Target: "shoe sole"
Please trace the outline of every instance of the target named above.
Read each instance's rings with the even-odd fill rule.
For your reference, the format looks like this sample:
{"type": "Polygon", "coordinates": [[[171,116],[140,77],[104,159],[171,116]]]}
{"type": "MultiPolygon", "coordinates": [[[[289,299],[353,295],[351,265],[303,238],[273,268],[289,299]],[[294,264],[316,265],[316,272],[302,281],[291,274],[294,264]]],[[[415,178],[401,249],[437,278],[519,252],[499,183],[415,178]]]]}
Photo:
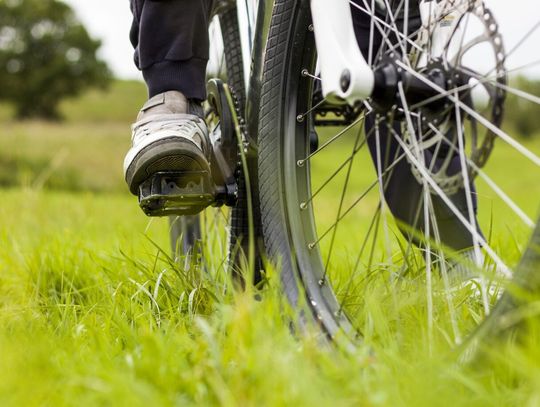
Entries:
{"type": "Polygon", "coordinates": [[[147,146],[137,154],[127,169],[125,178],[131,193],[138,196],[138,190],[140,185],[154,174],[158,172],[164,172],[201,171],[210,171],[209,163],[201,150],[190,141],[176,137],[159,140],[147,146]]]}

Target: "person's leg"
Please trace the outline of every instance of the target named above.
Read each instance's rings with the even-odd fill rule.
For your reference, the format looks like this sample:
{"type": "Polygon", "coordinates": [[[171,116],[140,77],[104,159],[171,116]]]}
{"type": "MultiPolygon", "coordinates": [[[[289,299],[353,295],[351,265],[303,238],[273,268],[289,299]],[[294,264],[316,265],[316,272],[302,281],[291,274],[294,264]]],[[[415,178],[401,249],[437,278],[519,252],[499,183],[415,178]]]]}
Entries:
{"type": "Polygon", "coordinates": [[[150,98],[158,94],[172,90],[179,91],[189,99],[205,100],[205,74],[209,51],[208,27],[212,3],[212,0],[171,0],[167,1],[147,0],[131,0],[131,6],[134,18],[130,34],[130,38],[135,50],[135,64],[141,69],[149,90],[150,98]]]}
{"type": "MultiPolygon", "coordinates": [[[[384,179],[385,185],[384,193],[386,202],[393,215],[404,225],[403,231],[406,235],[415,230],[420,231],[424,230],[423,207],[423,187],[417,180],[411,170],[411,164],[404,158],[384,179]]],[[[458,251],[468,249],[473,246],[473,240],[471,234],[458,218],[453,213],[439,196],[432,195],[433,207],[441,237],[442,243],[458,251]]],[[[394,159],[402,155],[403,151],[389,130],[386,123],[382,122],[379,127],[379,138],[383,172],[392,164],[394,159]]],[[[353,7],[353,20],[358,43],[363,55],[367,60],[369,53],[369,41],[371,29],[370,16],[353,7]]],[[[465,191],[461,190],[449,197],[460,211],[468,219],[467,205],[465,191]]],[[[421,25],[417,9],[411,11],[409,22],[410,32],[414,32],[421,25]]],[[[377,159],[376,139],[373,135],[367,140],[371,156],[376,165],[377,159]]],[[[373,56],[375,56],[382,43],[382,38],[375,27],[375,37],[373,43],[373,56]]],[[[371,115],[366,118],[366,134],[374,133],[375,117],[371,115]]],[[[458,156],[453,158],[451,170],[456,172],[461,170],[458,156]]],[[[396,133],[401,134],[400,125],[396,124],[393,129],[396,133]]],[[[426,162],[431,163],[433,159],[426,151],[426,162]]],[[[384,14],[380,18],[385,19],[384,14]]]]}
{"type": "Polygon", "coordinates": [[[131,192],[137,196],[141,184],[157,173],[185,173],[187,178],[193,172],[210,173],[209,157],[210,149],[207,130],[200,103],[206,98],[205,85],[205,74],[209,51],[208,26],[211,12],[212,0],[131,0],[131,8],[134,16],[130,36],[135,49],[135,63],[142,70],[143,76],[148,87],[149,99],[142,108],[133,127],[132,146],[125,157],[124,166],[125,178],[131,192]]]}

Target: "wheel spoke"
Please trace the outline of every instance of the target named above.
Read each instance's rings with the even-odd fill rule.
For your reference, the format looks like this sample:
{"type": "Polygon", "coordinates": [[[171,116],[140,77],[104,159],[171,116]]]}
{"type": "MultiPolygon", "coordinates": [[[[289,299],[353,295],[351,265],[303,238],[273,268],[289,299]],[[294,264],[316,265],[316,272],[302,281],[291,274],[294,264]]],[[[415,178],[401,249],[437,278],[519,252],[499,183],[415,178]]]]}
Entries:
{"type": "Polygon", "coordinates": [[[315,151],[311,153],[303,159],[297,161],[297,165],[301,167],[309,160],[322,151],[327,147],[343,136],[345,134],[352,128],[360,123],[362,123],[365,118],[365,114],[363,114],[351,124],[346,127],[321,146],[315,151]]]}
{"type": "Polygon", "coordinates": [[[306,69],[305,69],[301,71],[302,76],[311,78],[318,81],[321,81],[321,78],[312,74],[306,69]]]}
{"type": "Polygon", "coordinates": [[[539,21],[520,39],[506,55],[505,58],[507,59],[521,47],[534,33],[539,27],[540,29],[540,21],[539,21]]]}
{"type": "MultiPolygon", "coordinates": [[[[448,274],[448,269],[446,257],[440,246],[438,247],[439,263],[445,289],[445,296],[450,316],[450,320],[454,336],[455,343],[458,344],[462,342],[460,329],[459,329],[456,315],[450,288],[450,282],[448,274]]],[[[433,230],[434,237],[436,242],[441,242],[441,238],[440,233],[433,209],[430,210],[431,218],[431,223],[433,230]]],[[[433,208],[432,200],[430,194],[428,194],[429,204],[430,208],[433,208]]]]}
{"type": "Polygon", "coordinates": [[[391,248],[388,227],[387,211],[386,208],[384,192],[385,188],[383,184],[383,179],[382,162],[380,142],[379,122],[377,117],[377,123],[375,124],[376,134],[376,168],[378,176],[379,194],[381,205],[381,212],[383,219],[383,230],[387,251],[386,249],[387,261],[390,265],[391,262],[391,248]]]}
{"type": "MultiPolygon", "coordinates": [[[[469,174],[467,170],[466,155],[464,139],[462,128],[461,112],[460,108],[456,104],[455,109],[455,125],[457,129],[460,163],[465,191],[467,208],[470,223],[473,229],[474,233],[472,234],[474,255],[475,264],[477,268],[481,268],[482,264],[482,257],[479,240],[478,239],[479,234],[477,229],[476,216],[472,200],[471,184],[469,178],[469,174]]],[[[486,316],[490,311],[487,295],[485,277],[481,273],[480,278],[482,299],[486,316]]]]}
{"type": "MultiPolygon", "coordinates": [[[[436,101],[447,97],[452,94],[456,90],[460,92],[470,90],[478,86],[487,82],[500,83],[496,80],[506,76],[506,74],[515,72],[536,66],[540,64],[540,60],[537,60],[512,70],[508,70],[501,74],[493,76],[485,76],[474,78],[479,82],[472,84],[465,84],[458,87],[452,89],[439,92],[438,94],[424,100],[413,105],[411,105],[411,109],[415,110],[419,108],[430,104],[436,101]]],[[[461,70],[465,73],[471,74],[471,71],[460,68],[456,68],[461,70]]],[[[516,90],[514,87],[510,89],[516,90]]]]}
{"type": "MultiPolygon", "coordinates": [[[[489,84],[494,87],[499,88],[507,92],[515,95],[536,104],[540,105],[540,97],[516,88],[507,85],[492,79],[483,77],[483,76],[477,73],[465,68],[457,68],[465,73],[474,77],[478,81],[476,84],[470,85],[469,90],[480,84],[489,84]]],[[[459,90],[459,88],[455,88],[454,91],[459,90]]]]}
{"type": "Polygon", "coordinates": [[[398,45],[401,49],[401,55],[407,55],[407,50],[406,43],[404,46],[403,42],[403,38],[398,34],[401,34],[396,23],[395,17],[393,13],[388,0],[382,0],[385,2],[387,9],[387,14],[393,26],[392,31],[394,31],[397,35],[398,45]]]}
{"type": "MultiPolygon", "coordinates": [[[[350,177],[354,160],[354,156],[353,155],[348,164],[347,172],[342,190],[340,201],[336,218],[336,225],[333,230],[332,236],[325,266],[324,270],[323,281],[325,281],[328,270],[329,265],[333,251],[333,249],[338,228],[339,221],[343,207],[345,196],[349,185],[350,177]]],[[[357,134],[354,145],[353,152],[358,146],[360,141],[361,129],[357,134]]]]}
{"type": "MultiPolygon", "coordinates": [[[[528,227],[532,228],[536,225],[531,218],[501,189],[488,175],[471,160],[467,157],[467,163],[486,183],[501,199],[528,227]]],[[[447,142],[450,147],[454,152],[459,153],[459,150],[455,147],[451,141],[434,126],[430,123],[429,125],[432,130],[437,133],[447,142]]]]}
{"type": "MultiPolygon", "coordinates": [[[[422,52],[422,50],[417,43],[412,40],[418,33],[418,31],[413,32],[409,36],[405,36],[395,25],[393,26],[375,15],[367,5],[367,0],[362,0],[365,6],[365,8],[351,0],[349,2],[351,6],[369,16],[373,27],[376,27],[379,32],[382,36],[385,43],[388,47],[389,52],[395,50],[398,46],[389,39],[389,32],[390,32],[405,41],[410,46],[422,52]]],[[[372,32],[370,40],[371,42],[374,36],[372,32]]],[[[371,58],[372,63],[374,58],[371,58]]]]}
{"type": "MultiPolygon", "coordinates": [[[[372,66],[373,62],[374,54],[373,56],[374,46],[375,22],[375,0],[371,0],[371,9],[370,7],[371,13],[369,14],[373,16],[374,17],[370,19],[370,27],[369,42],[368,49],[369,47],[368,56],[368,60],[367,62],[369,66],[372,66]]],[[[354,5],[356,3],[350,3],[354,5]]]]}
{"type": "Polygon", "coordinates": [[[464,47],[465,38],[470,20],[471,14],[467,13],[460,17],[460,20],[456,26],[452,35],[447,42],[445,49],[445,55],[448,55],[448,51],[453,38],[458,29],[463,18],[466,19],[464,28],[463,28],[461,37],[459,41],[460,45],[458,49],[459,50],[452,66],[458,65],[456,63],[457,60],[461,60],[462,56],[466,53],[462,50],[464,47]],[[459,55],[459,59],[457,59],[458,57],[459,55]]]}
{"type": "Polygon", "coordinates": [[[433,336],[433,323],[434,319],[433,314],[433,304],[432,281],[432,267],[431,250],[430,209],[429,205],[430,201],[429,193],[429,189],[424,188],[424,197],[423,201],[424,217],[424,226],[426,238],[425,258],[426,274],[426,287],[427,309],[428,337],[429,351],[432,352],[433,336]]]}
{"type": "Polygon", "coordinates": [[[373,130],[371,130],[357,148],[355,148],[349,157],[325,180],[307,200],[301,203],[301,208],[304,209],[312,202],[317,195],[321,193],[324,189],[351,161],[366,144],[368,139],[373,132],[373,130]]]}
{"type": "Polygon", "coordinates": [[[349,276],[348,281],[346,285],[346,290],[340,302],[340,307],[339,312],[343,312],[344,303],[348,297],[351,290],[351,285],[352,285],[357,274],[359,264],[372,232],[380,216],[381,204],[379,204],[376,209],[375,214],[372,218],[367,232],[364,237],[352,271],[349,276]]]}
{"type": "MultiPolygon", "coordinates": [[[[343,213],[335,222],[322,233],[315,242],[310,243],[310,248],[314,248],[316,246],[335,228],[337,224],[347,216],[356,206],[360,202],[379,184],[379,179],[374,180],[368,187],[343,213]]],[[[405,154],[402,154],[386,169],[383,175],[385,175],[392,171],[406,156],[405,154]]]]}
{"type": "MultiPolygon", "coordinates": [[[[346,300],[351,289],[351,285],[358,272],[360,263],[366,246],[373,231],[374,231],[373,243],[371,249],[367,266],[367,270],[371,269],[372,262],[378,233],[378,226],[380,222],[382,209],[385,201],[384,199],[384,195],[380,195],[379,203],[376,208],[375,214],[372,218],[368,231],[365,235],[358,254],[354,263],[354,266],[349,278],[345,294],[340,304],[340,312],[342,311],[345,299],[346,300]],[[375,222],[376,224],[374,229],[375,222]]],[[[396,166],[405,156],[403,154],[398,158],[398,150],[393,158],[392,163],[383,173],[379,166],[378,174],[381,174],[375,182],[370,187],[368,192],[370,191],[386,177],[384,182],[383,191],[387,188],[388,184],[396,166]]],[[[380,148],[378,148],[379,152],[377,155],[378,162],[382,162],[382,158],[380,152],[380,148]]],[[[389,159],[387,150],[384,162],[388,163],[389,159]]],[[[372,131],[380,127],[379,121],[372,129],[372,131]]],[[[366,194],[363,194],[356,202],[360,202],[366,194]]],[[[386,241],[388,250],[391,249],[387,239],[386,241]]],[[[414,225],[416,225],[418,218],[416,218],[414,225]]],[[[355,202],[351,208],[357,203],[355,202]]]]}
{"type": "Polygon", "coordinates": [[[322,105],[326,102],[326,98],[323,98],[321,101],[314,105],[308,110],[304,113],[301,114],[297,116],[297,121],[303,121],[307,115],[308,115],[316,109],[322,105]]]}
{"type": "MultiPolygon", "coordinates": [[[[471,235],[475,233],[475,229],[457,208],[447,195],[438,185],[427,171],[425,167],[421,164],[395,131],[392,131],[394,138],[400,145],[409,159],[422,175],[426,181],[434,191],[444,202],[451,211],[469,232],[471,235]]],[[[511,276],[509,269],[506,265],[488,244],[483,237],[477,234],[476,237],[478,241],[497,265],[502,273],[509,277],[511,276]]]]}
{"type": "MultiPolygon", "coordinates": [[[[427,210],[434,207],[431,202],[430,189],[428,183],[429,179],[433,180],[425,168],[425,161],[423,151],[421,154],[417,141],[416,133],[411,118],[404,92],[402,83],[398,82],[398,88],[400,96],[406,116],[408,128],[417,155],[412,154],[403,141],[401,141],[398,135],[392,130],[393,135],[400,144],[405,153],[409,156],[410,161],[418,167],[423,169],[422,180],[424,195],[424,200],[430,201],[424,204],[424,229],[426,229],[426,224],[430,225],[430,215],[432,219],[433,229],[436,244],[439,249],[439,254],[443,268],[443,280],[446,288],[447,296],[447,302],[454,332],[455,342],[461,341],[452,299],[449,293],[449,282],[446,270],[446,262],[444,254],[442,250],[442,241],[439,234],[437,221],[433,209],[427,210]],[[416,157],[420,157],[418,161],[416,157]]],[[[424,230],[424,241],[427,245],[430,252],[431,250],[430,235],[428,226],[428,231],[424,230]]],[[[429,276],[430,286],[427,294],[428,298],[428,304],[430,303],[431,289],[431,275],[429,276]]],[[[475,228],[471,228],[474,236],[478,234],[475,228]]],[[[428,268],[431,274],[431,265],[426,264],[426,268],[428,268]]],[[[430,256],[426,256],[426,260],[430,260],[430,256]]]]}

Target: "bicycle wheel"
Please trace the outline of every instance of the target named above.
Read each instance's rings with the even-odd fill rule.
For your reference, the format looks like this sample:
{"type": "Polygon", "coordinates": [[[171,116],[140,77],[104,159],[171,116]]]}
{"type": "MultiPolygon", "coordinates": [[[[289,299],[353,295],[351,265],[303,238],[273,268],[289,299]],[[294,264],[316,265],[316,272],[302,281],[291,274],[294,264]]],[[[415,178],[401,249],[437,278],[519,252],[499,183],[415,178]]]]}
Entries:
{"type": "MultiPolygon", "coordinates": [[[[262,244],[257,187],[251,188],[252,210],[253,223],[250,222],[250,209],[244,171],[239,163],[238,174],[238,203],[230,209],[207,209],[200,215],[170,218],[170,237],[173,254],[176,259],[191,260],[191,254],[202,255],[207,265],[216,261],[216,268],[225,263],[238,273],[247,265],[251,249],[254,260],[255,283],[260,280],[262,265],[260,254],[262,244]],[[253,249],[250,245],[250,227],[253,227],[253,249]]],[[[211,51],[209,75],[223,79],[232,91],[238,105],[238,114],[244,115],[246,96],[242,50],[236,5],[225,4],[215,12],[217,13],[210,28],[211,38],[215,42],[211,51]]],[[[247,158],[247,169],[251,180],[257,181],[257,168],[256,157],[250,154],[247,158]]],[[[219,118],[208,114],[209,127],[219,126],[219,118]]]]}
{"type": "MultiPolygon", "coordinates": [[[[537,37],[538,19],[523,18],[521,35],[512,31],[505,49],[505,36],[491,11],[478,1],[439,1],[422,25],[417,8],[404,9],[409,1],[384,2],[388,7],[369,8],[382,2],[351,1],[357,39],[368,63],[383,78],[389,68],[398,80],[392,86],[386,82],[363,106],[352,107],[322,99],[318,94],[317,53],[308,1],[278,0],[275,5],[266,55],[259,129],[259,178],[263,229],[268,256],[279,266],[283,290],[294,305],[306,304],[328,337],[343,336],[353,341],[373,331],[373,320],[385,319],[385,328],[397,334],[405,320],[423,321],[417,334],[433,341],[437,338],[459,344],[491,310],[512,271],[516,270],[531,240],[540,238],[535,221],[540,200],[540,144],[537,139],[524,139],[515,128],[516,122],[502,126],[503,109],[526,108],[538,115],[540,98],[525,87],[530,82],[516,75],[533,71],[540,64],[530,50],[537,37]],[[441,44],[436,33],[443,28],[451,30],[447,41],[441,44]],[[314,127],[319,137],[317,149],[311,141],[314,127]],[[422,98],[413,88],[426,90],[422,98]]],[[[530,248],[525,263],[538,259],[530,248]]],[[[520,275],[521,286],[528,286],[529,276],[520,275]]]]}

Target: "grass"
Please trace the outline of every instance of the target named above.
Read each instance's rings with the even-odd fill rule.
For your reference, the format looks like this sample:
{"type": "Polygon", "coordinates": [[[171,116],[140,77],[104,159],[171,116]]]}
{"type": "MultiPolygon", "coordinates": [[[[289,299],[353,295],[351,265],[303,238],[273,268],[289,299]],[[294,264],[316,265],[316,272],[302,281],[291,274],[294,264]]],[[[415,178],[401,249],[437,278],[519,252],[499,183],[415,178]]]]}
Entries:
{"type": "Polygon", "coordinates": [[[66,120],[60,123],[36,121],[18,122],[8,119],[10,111],[7,107],[0,108],[0,120],[4,118],[0,131],[0,186],[6,187],[21,186],[78,191],[111,192],[126,192],[122,172],[123,157],[130,144],[130,124],[135,118],[138,110],[145,100],[146,92],[143,84],[136,82],[114,82],[108,92],[92,91],[75,100],[68,100],[62,103],[61,111],[66,120]]]}
{"type": "Polygon", "coordinates": [[[128,196],[77,194],[22,189],[2,192],[0,251],[0,399],[1,405],[212,405],[491,405],[535,405],[539,396],[540,358],[535,341],[498,350],[496,359],[486,366],[459,366],[452,362],[447,342],[438,342],[431,356],[427,351],[423,322],[412,314],[397,336],[391,335],[376,297],[371,297],[366,310],[372,317],[373,334],[366,337],[366,343],[352,353],[345,353],[323,344],[317,334],[292,335],[287,326],[287,307],[278,296],[277,277],[274,273],[261,301],[255,300],[252,292],[234,294],[222,270],[216,269],[207,274],[198,269],[187,271],[168,263],[149,239],[166,248],[166,227],[162,221],[148,224],[128,196]]]}
{"type": "MultiPolygon", "coordinates": [[[[365,341],[351,353],[327,345],[313,327],[291,333],[290,322],[297,318],[280,296],[278,273],[269,269],[269,285],[257,297],[251,288],[243,293],[233,291],[229,277],[218,260],[209,270],[175,264],[167,259],[167,222],[160,220],[148,221],[122,184],[121,162],[129,141],[129,123],[145,93],[141,84],[121,83],[114,86],[114,94],[91,94],[64,107],[68,119],[64,124],[3,122],[0,134],[0,195],[0,405],[14,406],[53,405],[293,405],[364,406],[502,405],[531,406],[540,405],[540,323],[531,323],[529,336],[486,350],[488,357],[471,366],[456,364],[447,336],[439,334],[429,348],[425,315],[414,295],[399,299],[400,315],[390,327],[387,311],[394,307],[386,287],[374,285],[364,297],[365,341]]],[[[510,172],[500,168],[501,176],[512,180],[510,172]]],[[[7,117],[6,110],[0,110],[0,117],[7,117]]]]}

